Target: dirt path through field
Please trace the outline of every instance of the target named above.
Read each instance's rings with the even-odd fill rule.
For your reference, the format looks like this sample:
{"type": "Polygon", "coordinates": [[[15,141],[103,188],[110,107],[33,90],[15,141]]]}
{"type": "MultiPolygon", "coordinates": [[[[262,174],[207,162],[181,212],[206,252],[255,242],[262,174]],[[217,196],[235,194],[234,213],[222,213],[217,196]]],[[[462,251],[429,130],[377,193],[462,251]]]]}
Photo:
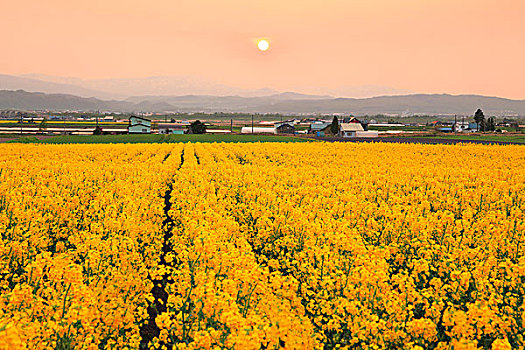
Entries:
{"type": "MultiPolygon", "coordinates": [[[[155,321],[157,316],[168,311],[167,310],[168,294],[165,287],[170,283],[169,274],[165,273],[160,281],[156,280],[152,280],[154,286],[151,292],[154,298],[154,302],[148,308],[149,319],[143,325],[140,329],[141,340],[140,349],[148,349],[148,345],[156,338],[160,336],[160,329],[155,321]]],[[[165,217],[163,223],[164,233],[162,251],[160,258],[159,264],[165,267],[169,270],[170,264],[166,260],[166,255],[173,249],[170,245],[170,240],[173,234],[173,230],[174,222],[169,213],[172,207],[171,198],[171,193],[173,189],[173,182],[167,183],[167,188],[163,197],[164,201],[164,211],[165,217]]],[[[177,170],[178,172],[184,163],[184,148],[180,154],[181,162],[177,170]]],[[[166,349],[170,350],[173,348],[173,344],[165,344],[166,349]]],[[[168,152],[163,161],[164,162],[172,155],[168,152]]]]}

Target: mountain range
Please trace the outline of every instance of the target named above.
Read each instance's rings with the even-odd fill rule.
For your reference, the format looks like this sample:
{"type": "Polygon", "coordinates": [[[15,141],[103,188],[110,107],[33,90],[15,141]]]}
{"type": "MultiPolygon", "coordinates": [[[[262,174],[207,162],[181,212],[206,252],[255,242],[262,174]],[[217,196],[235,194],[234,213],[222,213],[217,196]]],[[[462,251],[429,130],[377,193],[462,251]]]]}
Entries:
{"type": "Polygon", "coordinates": [[[111,79],[87,80],[38,74],[28,74],[19,76],[0,74],[0,109],[39,110],[57,110],[132,112],[227,112],[306,114],[321,114],[340,113],[362,115],[384,114],[401,115],[428,114],[432,115],[447,114],[458,114],[469,115],[479,108],[492,115],[525,115],[525,101],[475,95],[419,94],[408,94],[393,88],[378,86],[345,87],[329,90],[310,88],[306,90],[320,92],[316,94],[308,94],[293,92],[280,92],[267,88],[252,90],[229,86],[190,76],[164,76],[128,79],[111,79]],[[332,91],[337,96],[346,92],[358,97],[334,97],[325,91],[332,91]],[[376,96],[381,91],[384,95],[376,96]]]}
{"type": "MultiPolygon", "coordinates": [[[[203,78],[192,76],[156,76],[140,78],[116,79],[85,79],[37,74],[12,75],[0,74],[0,90],[24,90],[30,92],[40,92],[52,94],[71,94],[83,97],[93,97],[105,100],[110,100],[114,99],[121,100],[134,96],[173,96],[196,95],[226,96],[257,97],[270,96],[280,93],[276,90],[268,88],[252,89],[244,89],[217,83],[203,78]]],[[[410,93],[410,91],[398,89],[386,86],[370,85],[360,85],[354,86],[348,85],[330,88],[310,86],[297,86],[293,91],[301,92],[307,96],[323,96],[363,98],[386,95],[398,95],[410,93]]]]}
{"type": "Polygon", "coordinates": [[[105,100],[94,98],[88,98],[67,94],[49,94],[19,90],[0,90],[0,109],[67,111],[152,112],[228,112],[306,114],[322,114],[339,113],[361,115],[390,114],[395,115],[443,115],[450,114],[471,115],[480,107],[486,115],[507,116],[525,116],[525,100],[513,100],[496,97],[490,97],[474,95],[418,94],[399,96],[384,96],[361,99],[349,98],[335,98],[323,96],[307,95],[288,92],[265,96],[252,97],[192,95],[180,96],[136,96],[121,100],[105,100]]]}
{"type": "Polygon", "coordinates": [[[253,90],[239,88],[216,83],[200,78],[189,76],[158,76],[141,78],[119,79],[99,79],[87,80],[75,78],[62,77],[38,74],[27,74],[19,76],[0,74],[0,90],[24,90],[30,92],[40,92],[52,94],[71,94],[86,98],[93,97],[105,100],[115,99],[120,100],[133,96],[142,95],[186,95],[190,94],[224,96],[236,95],[245,97],[266,96],[278,93],[278,91],[266,88],[253,90]]]}

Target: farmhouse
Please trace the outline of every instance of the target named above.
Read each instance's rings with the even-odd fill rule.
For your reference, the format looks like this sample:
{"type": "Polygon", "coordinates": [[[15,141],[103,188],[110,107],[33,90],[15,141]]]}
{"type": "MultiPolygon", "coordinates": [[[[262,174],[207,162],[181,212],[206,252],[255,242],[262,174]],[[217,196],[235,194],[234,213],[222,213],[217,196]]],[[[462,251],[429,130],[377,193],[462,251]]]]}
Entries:
{"type": "Polygon", "coordinates": [[[456,122],[454,123],[453,124],[453,128],[454,132],[462,132],[468,129],[469,127],[469,123],[467,122],[456,122]]]}
{"type": "Polygon", "coordinates": [[[131,116],[129,120],[128,131],[129,134],[141,134],[151,133],[151,120],[141,117],[135,116],[131,116]]]}
{"type": "Polygon", "coordinates": [[[158,126],[158,133],[161,134],[184,134],[187,129],[187,125],[185,125],[178,123],[159,123],[158,126]]]}
{"type": "Polygon", "coordinates": [[[275,129],[275,133],[280,134],[295,134],[295,128],[293,120],[292,122],[286,122],[278,123],[274,125],[275,129]]]}
{"type": "Polygon", "coordinates": [[[468,129],[466,130],[473,132],[479,131],[480,127],[477,123],[473,122],[469,122],[468,129]]]}
{"type": "Polygon", "coordinates": [[[357,123],[361,124],[361,122],[356,118],[352,116],[344,118],[342,124],[353,123],[357,123]]]}
{"type": "Polygon", "coordinates": [[[319,137],[325,136],[325,134],[330,133],[331,133],[330,128],[332,124],[328,122],[314,122],[310,124],[308,131],[309,134],[314,134],[319,137]]]}
{"type": "Polygon", "coordinates": [[[340,131],[339,136],[346,138],[352,137],[355,138],[364,137],[369,138],[373,137],[374,138],[379,136],[378,131],[365,131],[360,123],[351,122],[353,123],[346,123],[340,124],[340,131]]]}
{"type": "Polygon", "coordinates": [[[340,131],[339,133],[341,137],[357,137],[356,132],[363,132],[364,130],[362,126],[359,122],[352,122],[348,123],[341,123],[340,126],[340,131]]]}

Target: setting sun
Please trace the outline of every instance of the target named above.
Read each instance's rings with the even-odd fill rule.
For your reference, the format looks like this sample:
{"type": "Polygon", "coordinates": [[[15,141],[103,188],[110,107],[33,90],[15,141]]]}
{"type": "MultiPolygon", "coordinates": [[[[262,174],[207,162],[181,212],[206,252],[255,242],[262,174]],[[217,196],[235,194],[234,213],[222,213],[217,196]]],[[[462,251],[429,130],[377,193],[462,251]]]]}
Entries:
{"type": "Polygon", "coordinates": [[[259,40],[257,45],[259,50],[262,51],[266,51],[268,50],[270,45],[269,44],[268,40],[264,39],[260,39],[262,40],[259,40]]]}

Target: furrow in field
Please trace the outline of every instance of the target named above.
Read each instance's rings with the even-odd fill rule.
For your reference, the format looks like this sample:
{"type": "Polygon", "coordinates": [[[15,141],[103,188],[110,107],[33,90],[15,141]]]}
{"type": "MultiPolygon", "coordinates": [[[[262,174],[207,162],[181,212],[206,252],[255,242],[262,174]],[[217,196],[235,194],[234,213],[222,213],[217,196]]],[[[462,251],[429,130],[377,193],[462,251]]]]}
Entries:
{"type": "Polygon", "coordinates": [[[212,152],[212,148],[202,145],[195,145],[194,157],[189,158],[177,176],[177,182],[186,185],[174,188],[172,199],[174,218],[179,224],[172,238],[173,255],[177,257],[172,274],[175,283],[168,285],[168,311],[157,318],[161,331],[158,344],[168,343],[180,345],[190,343],[195,346],[204,346],[209,341],[228,348],[254,348],[284,346],[310,348],[314,342],[312,330],[307,320],[301,316],[301,306],[287,287],[283,290],[281,276],[271,275],[268,270],[260,267],[233,217],[224,211],[226,203],[221,188],[224,169],[220,161],[222,155],[212,152]]]}
{"type": "MultiPolygon", "coordinates": [[[[140,349],[148,349],[155,346],[154,339],[160,337],[160,329],[156,322],[156,318],[161,314],[166,312],[166,308],[168,297],[166,290],[167,286],[173,281],[169,278],[172,262],[166,255],[171,252],[170,241],[173,234],[174,221],[170,213],[172,207],[171,198],[176,174],[184,165],[184,148],[180,152],[180,162],[177,164],[173,164],[174,172],[166,185],[167,189],[162,197],[164,204],[163,211],[164,215],[164,219],[162,223],[163,234],[162,241],[162,248],[158,264],[159,268],[155,276],[148,276],[152,283],[153,287],[151,291],[151,296],[150,303],[148,307],[148,318],[141,327],[140,332],[141,338],[140,349]]],[[[167,349],[171,349],[172,345],[169,343],[165,345],[167,349]]]]}
{"type": "Polygon", "coordinates": [[[157,235],[162,226],[162,205],[157,199],[169,175],[173,161],[165,156],[177,150],[178,146],[82,145],[37,146],[33,145],[2,145],[0,168],[10,170],[0,183],[0,195],[4,208],[0,210],[0,263],[2,278],[0,285],[0,343],[15,341],[7,348],[71,348],[139,347],[139,326],[147,316],[147,296],[152,286],[146,275],[157,269],[156,265],[163,239],[157,235]],[[3,224],[6,217],[10,222],[7,226],[3,224]]]}

